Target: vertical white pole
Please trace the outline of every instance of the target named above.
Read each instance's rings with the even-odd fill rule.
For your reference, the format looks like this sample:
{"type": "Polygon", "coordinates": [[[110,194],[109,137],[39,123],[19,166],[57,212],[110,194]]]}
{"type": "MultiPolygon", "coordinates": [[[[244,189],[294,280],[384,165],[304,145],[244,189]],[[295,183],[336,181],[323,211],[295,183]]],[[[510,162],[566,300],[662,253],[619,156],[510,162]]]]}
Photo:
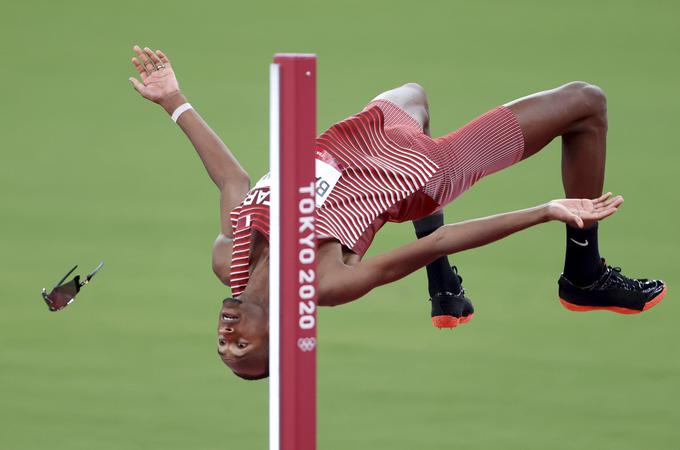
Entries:
{"type": "Polygon", "coordinates": [[[279,64],[270,64],[270,71],[270,212],[270,228],[269,315],[269,350],[270,354],[269,371],[269,450],[280,450],[280,323],[279,319],[280,315],[280,203],[280,125],[279,110],[280,102],[279,64]]]}
{"type": "Polygon", "coordinates": [[[316,274],[317,264],[314,222],[315,204],[315,164],[314,151],[316,131],[316,56],[308,54],[276,54],[270,73],[271,87],[270,232],[270,349],[270,450],[316,450],[316,274]]]}

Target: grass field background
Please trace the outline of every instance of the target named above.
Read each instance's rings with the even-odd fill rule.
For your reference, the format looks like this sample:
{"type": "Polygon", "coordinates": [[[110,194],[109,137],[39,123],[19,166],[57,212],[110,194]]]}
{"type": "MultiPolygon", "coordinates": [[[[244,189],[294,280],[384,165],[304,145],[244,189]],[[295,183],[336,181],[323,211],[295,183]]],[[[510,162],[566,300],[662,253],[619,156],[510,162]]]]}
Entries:
{"type": "MultiPolygon", "coordinates": [[[[670,283],[670,294],[658,307],[640,316],[571,313],[559,307],[555,284],[562,267],[564,234],[561,224],[547,224],[488,247],[454,256],[478,313],[469,325],[451,332],[435,331],[430,324],[424,273],[418,273],[347,306],[319,311],[319,449],[667,450],[680,448],[680,363],[677,290],[680,286],[678,247],[678,54],[680,5],[672,1],[540,2],[536,1],[328,2],[100,2],[46,1],[4,2],[0,16],[1,153],[0,168],[0,449],[262,449],[266,447],[267,382],[245,382],[231,376],[216,356],[215,327],[220,301],[227,293],[210,271],[210,247],[218,229],[217,194],[188,142],[161,110],[138,97],[126,79],[135,72],[129,60],[133,43],[164,49],[173,62],[183,90],[256,179],[267,170],[268,65],[274,52],[314,52],[319,54],[319,130],[355,112],[380,91],[413,80],[429,91],[433,135],[442,135],[501,102],[578,78],[598,84],[608,93],[610,126],[606,188],[627,197],[619,214],[601,226],[601,253],[632,275],[662,277],[670,283]],[[76,262],[85,273],[102,258],[107,265],[71,308],[56,314],[48,312],[39,295],[76,262]]],[[[445,210],[449,222],[537,204],[561,196],[559,143],[555,143],[534,158],[480,183],[445,210]]],[[[377,238],[372,254],[413,239],[411,224],[387,225],[377,238]]]]}

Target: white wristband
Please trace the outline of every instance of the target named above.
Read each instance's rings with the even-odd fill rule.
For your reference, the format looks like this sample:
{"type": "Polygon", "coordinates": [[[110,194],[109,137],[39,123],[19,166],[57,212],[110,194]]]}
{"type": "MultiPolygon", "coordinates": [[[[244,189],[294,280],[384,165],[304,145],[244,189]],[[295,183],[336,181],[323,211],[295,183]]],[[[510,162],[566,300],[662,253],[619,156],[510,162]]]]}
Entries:
{"type": "Polygon", "coordinates": [[[171,119],[176,123],[180,116],[186,111],[190,109],[194,109],[190,103],[184,103],[175,109],[171,116],[171,119]]]}

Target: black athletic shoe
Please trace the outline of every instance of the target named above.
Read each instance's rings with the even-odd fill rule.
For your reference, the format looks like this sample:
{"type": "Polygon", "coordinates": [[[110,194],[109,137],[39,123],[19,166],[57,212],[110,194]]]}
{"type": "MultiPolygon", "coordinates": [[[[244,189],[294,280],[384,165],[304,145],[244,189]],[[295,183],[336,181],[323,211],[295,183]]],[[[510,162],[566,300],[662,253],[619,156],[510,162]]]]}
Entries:
{"type": "Polygon", "coordinates": [[[560,301],[565,308],[574,311],[606,310],[624,314],[636,314],[644,311],[658,304],[664,297],[667,291],[666,284],[662,280],[632,279],[625,276],[621,273],[621,268],[608,266],[603,259],[604,272],[598,280],[590,286],[580,287],[574,285],[562,275],[558,281],[560,301]]]}
{"type": "Polygon", "coordinates": [[[457,267],[452,266],[454,273],[458,278],[461,285],[461,290],[457,293],[446,291],[437,293],[431,300],[431,318],[433,326],[440,328],[454,328],[460,324],[468,323],[474,315],[474,309],[471,300],[465,296],[465,292],[462,286],[462,277],[458,274],[457,267]]]}

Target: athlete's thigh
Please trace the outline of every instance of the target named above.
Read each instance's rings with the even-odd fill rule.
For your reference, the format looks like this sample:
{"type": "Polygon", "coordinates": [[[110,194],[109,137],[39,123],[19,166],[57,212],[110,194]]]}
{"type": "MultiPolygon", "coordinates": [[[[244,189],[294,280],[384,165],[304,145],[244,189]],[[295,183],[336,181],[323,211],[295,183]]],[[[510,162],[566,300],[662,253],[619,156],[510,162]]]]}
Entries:
{"type": "Polygon", "coordinates": [[[516,116],[523,133],[525,142],[525,147],[522,159],[529,157],[537,152],[556,137],[568,133],[578,126],[580,121],[587,118],[592,114],[593,108],[592,102],[597,101],[602,92],[595,86],[580,82],[573,82],[554,89],[540,92],[515,100],[505,104],[516,116]]]}
{"type": "Polygon", "coordinates": [[[399,87],[382,93],[372,100],[386,100],[394,103],[414,118],[424,130],[429,128],[429,112],[427,96],[424,89],[419,85],[415,83],[408,83],[399,87]]]}

